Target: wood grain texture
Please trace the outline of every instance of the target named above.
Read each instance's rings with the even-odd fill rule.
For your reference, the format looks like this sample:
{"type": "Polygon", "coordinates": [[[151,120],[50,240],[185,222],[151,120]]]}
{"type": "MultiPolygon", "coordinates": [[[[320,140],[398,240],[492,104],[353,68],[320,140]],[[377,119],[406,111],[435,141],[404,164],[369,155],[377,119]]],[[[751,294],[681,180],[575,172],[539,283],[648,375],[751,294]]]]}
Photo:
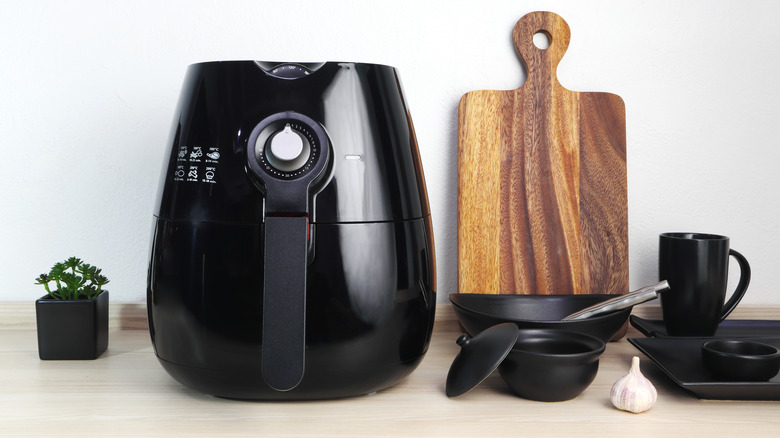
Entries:
{"type": "MultiPolygon", "coordinates": [[[[140,302],[117,302],[109,301],[109,330],[117,329],[128,330],[136,329],[139,330],[148,330],[147,310],[146,303],[140,302]]],[[[0,331],[23,330],[36,330],[36,324],[35,303],[33,298],[29,301],[25,302],[0,302],[0,331]]]]}
{"type": "MultiPolygon", "coordinates": [[[[416,371],[396,385],[371,395],[336,400],[289,402],[244,402],[217,398],[188,389],[167,375],[154,354],[147,329],[112,328],[107,352],[95,361],[44,361],[38,360],[34,315],[19,319],[16,311],[35,307],[29,303],[0,303],[0,315],[17,318],[12,327],[0,325],[0,437],[286,437],[513,437],[549,437],[568,436],[609,438],[616,437],[774,437],[778,427],[778,402],[699,400],[676,385],[654,364],[625,340],[609,343],[599,361],[598,373],[592,384],[574,400],[556,403],[535,402],[514,396],[496,372],[475,388],[459,397],[448,398],[444,391],[448,369],[461,348],[454,342],[461,333],[450,303],[438,303],[430,349],[416,371]],[[658,401],[650,411],[638,415],[614,409],[609,401],[610,386],[628,371],[632,356],[640,356],[643,374],[658,388],[658,401]]],[[[731,318],[780,319],[780,306],[741,307],[737,308],[731,318]]],[[[129,307],[129,314],[141,309],[143,304],[129,307]]],[[[628,336],[641,336],[633,327],[628,336]]]]}
{"type": "Polygon", "coordinates": [[[527,66],[528,78],[520,89],[508,91],[472,91],[463,96],[459,105],[459,293],[624,293],[628,291],[628,256],[625,110],[623,100],[615,94],[572,92],[557,81],[556,69],[569,44],[570,30],[561,17],[549,12],[535,12],[520,18],[513,32],[515,46],[527,66]],[[537,31],[549,35],[550,47],[540,50],[532,42],[537,31]]]}

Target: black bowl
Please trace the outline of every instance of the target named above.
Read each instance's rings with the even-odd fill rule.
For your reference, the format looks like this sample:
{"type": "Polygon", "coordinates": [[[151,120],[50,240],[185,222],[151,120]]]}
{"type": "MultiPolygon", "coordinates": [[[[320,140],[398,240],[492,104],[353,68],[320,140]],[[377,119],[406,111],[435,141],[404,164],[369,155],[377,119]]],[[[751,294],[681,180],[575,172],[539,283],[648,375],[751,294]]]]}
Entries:
{"type": "Polygon", "coordinates": [[[595,337],[581,333],[544,329],[528,329],[520,331],[513,348],[498,368],[501,376],[516,395],[531,400],[552,402],[569,400],[575,398],[591,384],[597,374],[599,357],[605,349],[605,342],[595,337]]]}
{"type": "Polygon", "coordinates": [[[706,342],[702,346],[702,359],[705,366],[712,375],[719,380],[736,381],[766,381],[777,375],[780,370],[780,351],[773,346],[753,341],[720,339],[706,342]]]}
{"type": "Polygon", "coordinates": [[[465,330],[473,336],[494,325],[504,322],[513,322],[521,329],[550,329],[571,331],[592,335],[607,343],[623,326],[631,312],[632,307],[581,320],[559,321],[564,317],[590,306],[614,297],[616,295],[602,294],[580,295],[563,295],[449,294],[457,317],[465,330]]]}

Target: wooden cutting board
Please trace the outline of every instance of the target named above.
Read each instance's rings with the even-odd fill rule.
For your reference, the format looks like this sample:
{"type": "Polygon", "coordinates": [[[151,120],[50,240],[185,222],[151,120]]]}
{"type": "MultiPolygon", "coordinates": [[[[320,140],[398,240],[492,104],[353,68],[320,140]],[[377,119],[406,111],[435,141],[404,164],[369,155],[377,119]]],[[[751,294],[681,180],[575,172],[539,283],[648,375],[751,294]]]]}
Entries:
{"type": "Polygon", "coordinates": [[[464,95],[459,103],[458,178],[459,293],[550,294],[625,293],[628,289],[628,249],[625,108],[621,97],[609,93],[569,91],[557,81],[556,69],[569,44],[571,31],[561,16],[548,12],[533,12],[518,20],[513,33],[514,44],[527,67],[528,79],[519,89],[510,91],[473,91],[464,95]],[[539,32],[546,34],[551,44],[545,49],[536,48],[532,37],[539,32]]]}

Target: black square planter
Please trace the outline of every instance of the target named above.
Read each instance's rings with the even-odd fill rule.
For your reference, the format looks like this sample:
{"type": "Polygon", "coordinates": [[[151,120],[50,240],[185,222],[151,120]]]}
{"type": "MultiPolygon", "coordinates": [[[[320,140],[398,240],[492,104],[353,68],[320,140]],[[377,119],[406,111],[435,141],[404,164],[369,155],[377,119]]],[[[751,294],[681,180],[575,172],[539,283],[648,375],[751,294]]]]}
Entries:
{"type": "Polygon", "coordinates": [[[43,360],[71,360],[96,359],[107,349],[108,341],[108,310],[109,296],[108,291],[103,291],[94,300],[54,300],[47,295],[36,300],[36,313],[39,357],[43,360]]]}

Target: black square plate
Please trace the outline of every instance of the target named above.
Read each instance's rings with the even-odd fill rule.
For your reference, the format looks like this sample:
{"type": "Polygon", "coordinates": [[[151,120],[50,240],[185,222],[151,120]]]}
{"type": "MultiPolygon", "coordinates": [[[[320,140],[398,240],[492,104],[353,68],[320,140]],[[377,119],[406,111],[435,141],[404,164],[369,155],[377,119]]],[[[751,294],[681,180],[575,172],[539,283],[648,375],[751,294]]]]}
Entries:
{"type": "MultiPolygon", "coordinates": [[[[727,319],[720,324],[713,338],[758,337],[780,337],[780,320],[729,320],[727,319]]],[[[630,319],[630,324],[647,337],[669,337],[662,320],[649,320],[631,314],[630,319]]]]}
{"type": "MultiPolygon", "coordinates": [[[[737,400],[780,400],[780,374],[767,381],[763,382],[740,382],[718,381],[714,379],[704,367],[701,357],[701,347],[703,343],[714,338],[672,337],[660,337],[658,338],[629,338],[628,341],[654,362],[677,384],[702,399],[737,400]]],[[[751,337],[751,339],[780,348],[780,337],[751,337]]]]}

